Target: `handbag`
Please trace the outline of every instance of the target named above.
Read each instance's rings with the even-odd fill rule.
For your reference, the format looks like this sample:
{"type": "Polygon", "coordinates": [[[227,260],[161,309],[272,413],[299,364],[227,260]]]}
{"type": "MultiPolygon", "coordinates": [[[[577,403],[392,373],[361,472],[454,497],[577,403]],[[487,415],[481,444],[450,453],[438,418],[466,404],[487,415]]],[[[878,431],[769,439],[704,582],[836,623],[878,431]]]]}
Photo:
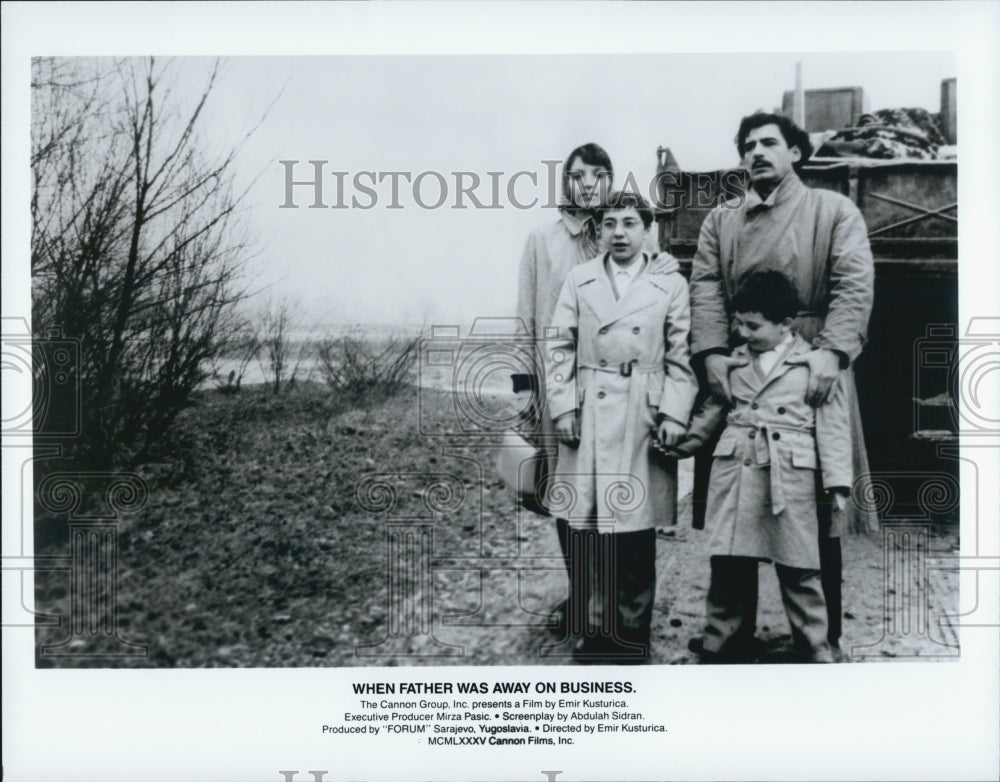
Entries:
{"type": "Polygon", "coordinates": [[[517,432],[505,432],[498,448],[496,467],[499,476],[507,486],[516,493],[520,504],[527,509],[544,516],[550,515],[543,503],[544,485],[548,470],[548,462],[545,452],[533,445],[517,432]]]}

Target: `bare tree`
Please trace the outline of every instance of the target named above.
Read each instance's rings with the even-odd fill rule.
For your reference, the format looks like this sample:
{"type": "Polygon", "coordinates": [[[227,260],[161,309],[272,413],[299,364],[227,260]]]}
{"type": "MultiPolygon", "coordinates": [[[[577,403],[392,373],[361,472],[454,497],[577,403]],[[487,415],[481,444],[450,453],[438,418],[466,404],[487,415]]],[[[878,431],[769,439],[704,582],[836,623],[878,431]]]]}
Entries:
{"type": "Polygon", "coordinates": [[[150,58],[82,63],[71,60],[36,60],[33,64],[33,224],[32,247],[33,316],[36,333],[53,326],[80,340],[84,433],[74,445],[90,463],[110,464],[142,461],[207,375],[208,362],[218,354],[234,321],[231,310],[241,296],[240,272],[249,252],[248,239],[236,216],[243,194],[234,190],[234,161],[245,136],[219,155],[204,154],[199,132],[207,103],[218,83],[221,65],[215,61],[192,101],[185,101],[176,88],[175,65],[150,58]]]}
{"type": "Polygon", "coordinates": [[[259,357],[262,372],[269,380],[272,390],[276,394],[280,392],[283,381],[290,380],[288,373],[293,351],[292,332],[298,324],[295,305],[289,299],[279,299],[268,297],[263,306],[260,317],[260,335],[261,351],[259,357]]]}
{"type": "Polygon", "coordinates": [[[220,330],[225,334],[225,340],[213,362],[213,376],[216,380],[216,385],[219,390],[228,394],[240,392],[243,379],[250,364],[259,357],[262,347],[259,332],[259,326],[249,319],[236,317],[233,323],[220,330]],[[235,367],[230,369],[228,373],[220,372],[219,366],[222,362],[235,367]]]}

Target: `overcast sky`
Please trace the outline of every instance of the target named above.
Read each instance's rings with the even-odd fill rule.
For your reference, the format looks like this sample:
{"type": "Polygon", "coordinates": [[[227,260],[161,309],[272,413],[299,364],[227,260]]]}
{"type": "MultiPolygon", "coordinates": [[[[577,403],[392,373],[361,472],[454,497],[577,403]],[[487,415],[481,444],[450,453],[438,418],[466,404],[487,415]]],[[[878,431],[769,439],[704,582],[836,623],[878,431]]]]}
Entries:
{"type": "MultiPolygon", "coordinates": [[[[250,215],[263,250],[254,267],[261,285],[298,302],[308,321],[467,322],[478,315],[509,315],[515,307],[517,263],[530,228],[556,218],[550,204],[551,167],[543,161],[560,160],[577,144],[595,140],[610,152],[620,185],[629,171],[644,189],[655,171],[657,146],[669,146],[683,168],[708,171],[738,163],[731,139],[742,114],[781,106],[782,92],[794,86],[794,65],[802,61],[805,87],[863,86],[871,109],[910,105],[938,111],[941,79],[957,75],[951,52],[855,53],[840,54],[654,55],[241,57],[227,59],[226,75],[211,104],[204,132],[220,141],[238,136],[277,97],[267,117],[241,156],[240,169],[245,178],[264,172],[250,193],[250,215]],[[366,172],[442,173],[448,190],[444,205],[432,210],[442,191],[435,174],[424,175],[418,188],[399,177],[399,209],[392,209],[392,179],[376,184],[373,209],[351,208],[352,198],[367,206],[374,199],[353,185],[356,173],[366,172]],[[285,169],[280,160],[302,161],[290,169],[297,181],[314,177],[309,160],[325,160],[323,200],[328,207],[338,202],[336,171],[343,171],[342,209],[312,209],[313,187],[295,187],[292,199],[299,209],[285,209],[285,169]],[[475,191],[483,205],[491,205],[493,181],[499,186],[499,209],[456,208],[455,171],[470,171],[482,181],[475,191]],[[514,181],[514,197],[520,205],[539,199],[536,208],[518,209],[508,196],[508,183],[517,171],[535,172],[537,187],[524,175],[514,181]]],[[[193,76],[205,67],[204,60],[177,63],[193,76]]],[[[197,90],[198,78],[185,83],[197,90]]]]}

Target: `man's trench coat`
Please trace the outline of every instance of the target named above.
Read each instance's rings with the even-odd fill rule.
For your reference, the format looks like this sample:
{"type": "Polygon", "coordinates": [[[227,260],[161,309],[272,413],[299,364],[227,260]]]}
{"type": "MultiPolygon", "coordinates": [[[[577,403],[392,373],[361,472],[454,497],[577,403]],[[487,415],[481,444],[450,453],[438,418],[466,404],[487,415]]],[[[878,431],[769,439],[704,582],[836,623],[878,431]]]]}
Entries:
{"type": "MultiPolygon", "coordinates": [[[[862,351],[873,301],[874,266],[864,219],[851,201],[839,193],[806,186],[791,172],[764,202],[751,188],[743,202],[728,202],[710,212],[702,225],[691,275],[692,353],[697,359],[712,351],[726,352],[732,342],[730,302],[742,276],[753,271],[776,270],[784,273],[793,283],[804,308],[796,319],[795,330],[814,347],[836,350],[848,359],[846,387],[851,412],[853,471],[856,479],[865,480],[869,470],[851,364],[862,351]]],[[[850,526],[859,530],[874,530],[879,522],[873,510],[854,506],[850,526]]],[[[855,496],[865,494],[855,486],[855,496]]]]}
{"type": "Polygon", "coordinates": [[[688,434],[704,442],[725,425],[714,451],[706,514],[706,529],[711,533],[709,555],[740,556],[771,560],[790,567],[819,569],[817,498],[817,473],[823,489],[852,486],[850,410],[846,392],[847,372],[841,372],[827,403],[814,410],[804,400],[808,382],[808,368],[792,363],[812,348],[797,335],[787,351],[766,376],[762,376],[745,345],[735,348],[733,356],[747,360],[747,365],[730,369],[729,378],[734,405],[721,405],[711,398],[693,418],[688,434]]]}
{"type": "Polygon", "coordinates": [[[637,531],[676,523],[676,461],[650,455],[651,440],[658,413],[686,426],[698,387],[689,364],[688,338],[690,319],[687,285],[675,259],[665,255],[646,263],[646,267],[617,301],[605,265],[607,256],[600,256],[568,272],[552,319],[558,335],[545,343],[547,396],[552,419],[578,410],[580,439],[577,449],[560,444],[557,469],[546,500],[553,514],[567,519],[572,526],[617,533],[637,531]]]}

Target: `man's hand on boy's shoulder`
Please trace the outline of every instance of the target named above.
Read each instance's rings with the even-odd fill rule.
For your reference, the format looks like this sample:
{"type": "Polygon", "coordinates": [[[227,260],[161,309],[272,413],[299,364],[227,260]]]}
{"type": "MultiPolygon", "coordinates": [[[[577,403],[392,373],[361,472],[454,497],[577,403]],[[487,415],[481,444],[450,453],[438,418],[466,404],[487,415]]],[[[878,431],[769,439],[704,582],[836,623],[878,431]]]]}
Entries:
{"type": "Polygon", "coordinates": [[[842,356],[836,351],[824,348],[817,348],[809,352],[788,361],[789,364],[807,366],[809,370],[809,377],[805,400],[809,404],[814,407],[819,407],[827,402],[836,381],[843,366],[842,356]]]}
{"type": "Polygon", "coordinates": [[[649,273],[654,274],[669,274],[679,272],[680,266],[676,258],[668,252],[661,251],[653,257],[649,267],[649,273]]]}

